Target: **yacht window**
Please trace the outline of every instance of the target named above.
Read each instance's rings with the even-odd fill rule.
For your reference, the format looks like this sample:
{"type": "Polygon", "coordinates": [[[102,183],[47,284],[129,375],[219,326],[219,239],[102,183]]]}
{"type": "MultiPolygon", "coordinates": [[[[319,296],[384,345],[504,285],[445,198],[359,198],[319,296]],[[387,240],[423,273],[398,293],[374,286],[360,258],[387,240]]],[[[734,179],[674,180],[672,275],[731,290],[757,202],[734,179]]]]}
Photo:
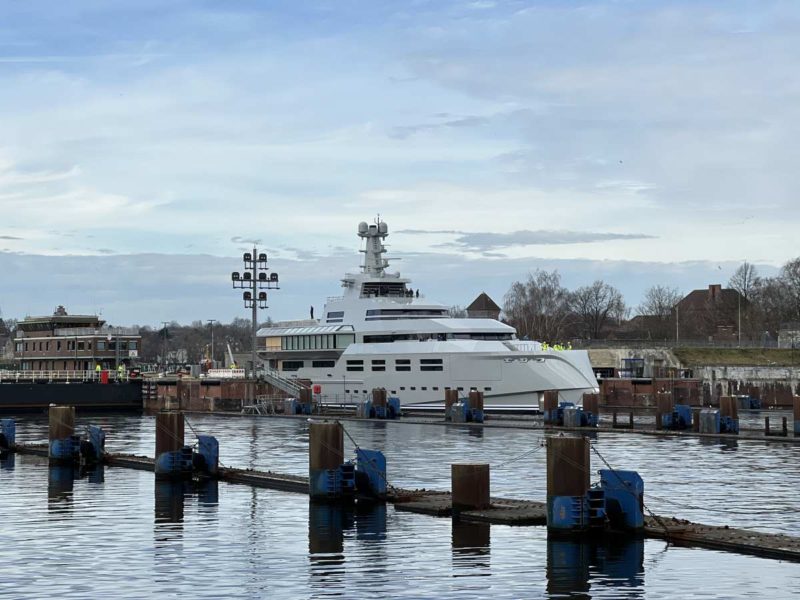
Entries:
{"type": "Polygon", "coordinates": [[[349,344],[354,343],[356,337],[352,334],[336,334],[336,348],[346,348],[349,344]]]}
{"type": "Polygon", "coordinates": [[[363,371],[364,369],[363,364],[363,360],[347,360],[346,365],[346,371],[363,371]]]}
{"type": "Polygon", "coordinates": [[[421,368],[420,366],[421,371],[443,371],[442,359],[420,359],[421,368]]]}
{"type": "Polygon", "coordinates": [[[416,387],[415,386],[411,386],[413,387],[410,387],[411,392],[412,391],[416,391],[416,387]]]}
{"type": "Polygon", "coordinates": [[[335,367],[335,360],[313,360],[312,363],[312,367],[317,368],[331,368],[335,367]]]}
{"type": "Polygon", "coordinates": [[[405,391],[406,388],[402,386],[400,388],[401,391],[405,391]]]}
{"type": "Polygon", "coordinates": [[[282,361],[281,366],[281,371],[298,371],[299,369],[304,367],[304,361],[282,361]]]}
{"type": "Polygon", "coordinates": [[[405,372],[411,371],[410,359],[396,359],[395,364],[396,371],[407,371],[405,372]]]}
{"type": "Polygon", "coordinates": [[[391,393],[393,395],[397,394],[397,391],[395,390],[391,390],[390,394],[391,393]]]}
{"type": "Polygon", "coordinates": [[[458,391],[462,391],[465,389],[462,387],[458,387],[457,389],[458,391]]]}
{"type": "Polygon", "coordinates": [[[385,360],[381,359],[375,359],[377,360],[372,360],[372,371],[385,371],[386,369],[385,364],[385,360]]]}
{"type": "Polygon", "coordinates": [[[427,391],[427,387],[424,386],[422,387],[421,388],[422,391],[427,391]]]}
{"type": "Polygon", "coordinates": [[[439,387],[437,386],[435,386],[431,389],[434,391],[438,391],[439,389],[439,387]]]}
{"type": "Polygon", "coordinates": [[[394,336],[390,335],[364,335],[364,343],[389,343],[394,341],[394,336]]]}
{"type": "Polygon", "coordinates": [[[343,318],[344,314],[344,311],[331,311],[333,312],[328,312],[326,317],[327,319],[338,318],[343,318]]]}
{"type": "Polygon", "coordinates": [[[490,391],[493,389],[490,387],[484,387],[484,391],[490,391]]]}

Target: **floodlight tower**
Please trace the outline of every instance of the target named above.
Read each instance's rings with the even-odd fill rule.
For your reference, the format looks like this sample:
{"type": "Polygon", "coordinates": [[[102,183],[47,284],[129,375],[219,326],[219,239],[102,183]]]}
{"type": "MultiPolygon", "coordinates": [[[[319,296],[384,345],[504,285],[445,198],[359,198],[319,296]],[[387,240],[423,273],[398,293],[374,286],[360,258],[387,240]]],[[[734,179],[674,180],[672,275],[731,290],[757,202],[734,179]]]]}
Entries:
{"type": "Polygon", "coordinates": [[[231,276],[233,289],[241,289],[245,290],[242,295],[245,307],[252,309],[252,362],[253,376],[255,379],[257,352],[257,347],[258,309],[267,309],[267,294],[264,289],[278,289],[278,274],[274,272],[268,274],[267,259],[267,253],[259,253],[254,245],[252,253],[246,251],[243,255],[244,270],[241,274],[233,271],[231,276]]]}

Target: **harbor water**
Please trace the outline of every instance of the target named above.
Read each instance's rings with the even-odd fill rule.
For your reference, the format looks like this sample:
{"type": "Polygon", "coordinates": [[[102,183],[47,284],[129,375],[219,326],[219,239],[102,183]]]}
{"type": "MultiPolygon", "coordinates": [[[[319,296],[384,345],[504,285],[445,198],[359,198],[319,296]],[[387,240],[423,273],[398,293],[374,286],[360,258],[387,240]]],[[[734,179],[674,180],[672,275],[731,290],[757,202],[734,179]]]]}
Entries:
{"type": "MultiPolygon", "coordinates": [[[[49,466],[45,458],[13,454],[0,462],[0,565],[0,596],[12,598],[69,597],[133,597],[296,598],[316,597],[477,598],[680,598],[794,598],[800,574],[799,564],[705,550],[675,547],[653,539],[604,542],[548,541],[546,528],[456,524],[448,520],[398,511],[392,506],[354,510],[309,504],[307,496],[222,483],[204,485],[157,483],[152,473],[104,466],[84,474],[49,466]]],[[[615,468],[637,469],[644,477],[647,507],[658,514],[799,536],[800,445],[600,433],[594,443],[593,471],[603,467],[600,456],[615,468]]],[[[389,482],[407,488],[449,489],[450,462],[490,462],[492,495],[539,500],[545,499],[545,451],[541,446],[543,432],[534,430],[344,421],[348,433],[361,447],[381,449],[387,454],[389,482]]],[[[307,475],[308,433],[305,419],[188,416],[193,429],[218,437],[224,465],[307,475]]],[[[151,416],[80,416],[77,425],[98,424],[106,430],[108,451],[154,455],[154,420],[151,416]]],[[[17,424],[18,442],[45,442],[47,437],[46,417],[20,417],[17,424]]],[[[354,444],[346,438],[348,453],[354,444]]]]}

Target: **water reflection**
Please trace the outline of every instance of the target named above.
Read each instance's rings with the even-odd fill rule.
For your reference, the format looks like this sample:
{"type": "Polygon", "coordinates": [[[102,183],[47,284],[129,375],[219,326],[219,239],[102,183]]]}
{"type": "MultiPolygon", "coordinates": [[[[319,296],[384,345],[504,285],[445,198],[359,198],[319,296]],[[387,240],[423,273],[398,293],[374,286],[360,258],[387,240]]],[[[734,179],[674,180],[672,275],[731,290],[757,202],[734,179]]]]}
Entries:
{"type": "Polygon", "coordinates": [[[490,548],[491,526],[487,523],[472,523],[453,520],[451,529],[453,562],[454,566],[468,568],[469,572],[465,574],[472,576],[479,572],[474,568],[479,567],[487,569],[484,574],[488,575],[490,563],[490,548]]]}
{"type": "Polygon", "coordinates": [[[574,540],[548,536],[547,549],[547,590],[551,597],[590,598],[590,583],[596,587],[614,588],[614,598],[644,598],[644,540],[627,538],[606,538],[595,540],[574,540]]]}
{"type": "Polygon", "coordinates": [[[0,453],[0,470],[4,470],[13,471],[15,468],[15,453],[11,452],[7,452],[3,453],[0,453]]]}
{"type": "Polygon", "coordinates": [[[717,449],[722,452],[736,452],[739,448],[739,442],[737,439],[729,438],[721,438],[702,436],[698,438],[698,444],[703,447],[717,449]]]}
{"type": "Polygon", "coordinates": [[[156,525],[161,524],[175,524],[182,523],[184,516],[184,502],[187,491],[188,483],[183,481],[156,480],[154,490],[154,518],[156,525]]]}
{"type": "Polygon", "coordinates": [[[68,512],[71,508],[75,475],[75,471],[72,465],[62,465],[50,464],[48,468],[48,509],[59,512],[68,512]]]}
{"type": "Polygon", "coordinates": [[[345,573],[341,567],[345,562],[344,545],[345,535],[355,530],[356,541],[365,543],[359,554],[362,558],[369,557],[369,562],[378,569],[375,573],[380,574],[387,560],[385,554],[386,524],[386,506],[382,504],[371,504],[363,503],[345,506],[310,501],[308,517],[309,553],[312,578],[317,579],[328,590],[343,584],[345,573]]]}

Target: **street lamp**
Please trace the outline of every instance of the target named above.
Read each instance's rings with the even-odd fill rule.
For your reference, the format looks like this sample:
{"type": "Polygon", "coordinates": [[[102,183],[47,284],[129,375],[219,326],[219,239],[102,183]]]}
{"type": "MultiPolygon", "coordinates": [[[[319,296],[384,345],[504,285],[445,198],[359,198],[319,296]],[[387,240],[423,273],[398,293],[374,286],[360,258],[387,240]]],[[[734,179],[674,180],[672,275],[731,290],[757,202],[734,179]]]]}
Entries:
{"type": "Polygon", "coordinates": [[[219,321],[215,319],[210,319],[206,321],[210,324],[211,334],[211,345],[210,354],[211,364],[211,368],[215,368],[214,357],[214,323],[219,321]]]}
{"type": "Polygon", "coordinates": [[[278,282],[278,274],[274,272],[268,274],[267,259],[267,253],[259,253],[254,245],[252,253],[246,251],[243,255],[244,270],[241,274],[233,271],[231,276],[233,289],[244,289],[242,296],[246,308],[252,308],[252,364],[253,374],[255,378],[257,351],[257,309],[267,309],[267,294],[264,289],[279,289],[278,282]]]}

